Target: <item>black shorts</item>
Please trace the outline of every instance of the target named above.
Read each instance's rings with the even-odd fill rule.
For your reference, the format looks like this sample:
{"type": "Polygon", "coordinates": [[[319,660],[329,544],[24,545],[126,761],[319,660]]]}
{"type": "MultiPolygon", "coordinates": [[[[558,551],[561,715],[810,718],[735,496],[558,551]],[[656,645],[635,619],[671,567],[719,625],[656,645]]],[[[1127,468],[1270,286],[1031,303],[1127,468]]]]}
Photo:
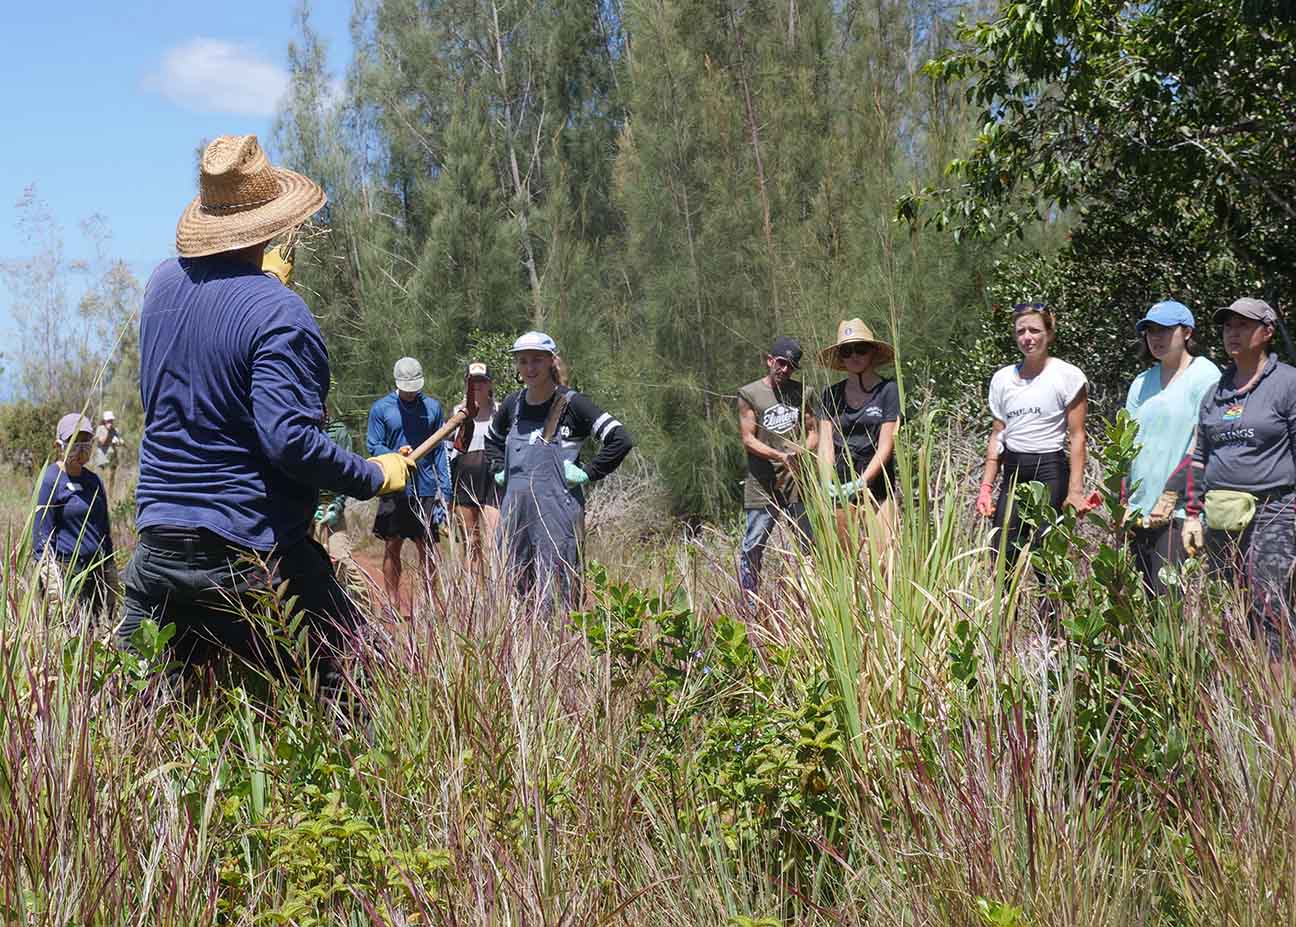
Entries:
{"type": "Polygon", "coordinates": [[[439,527],[433,520],[438,503],[434,497],[420,497],[408,494],[381,496],[373,527],[373,534],[385,540],[393,539],[426,540],[435,544],[440,539],[439,527]]]}
{"type": "Polygon", "coordinates": [[[457,506],[478,509],[484,506],[499,507],[501,492],[494,480],[493,474],[483,452],[475,451],[457,456],[451,464],[451,470],[454,502],[457,506]]]}

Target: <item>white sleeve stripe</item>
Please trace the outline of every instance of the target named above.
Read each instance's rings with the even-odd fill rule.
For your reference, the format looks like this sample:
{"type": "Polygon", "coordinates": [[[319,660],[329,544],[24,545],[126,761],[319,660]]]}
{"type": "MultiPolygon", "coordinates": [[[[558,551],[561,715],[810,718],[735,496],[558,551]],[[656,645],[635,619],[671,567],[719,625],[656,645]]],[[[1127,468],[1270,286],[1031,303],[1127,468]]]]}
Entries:
{"type": "Polygon", "coordinates": [[[601,435],[601,429],[604,423],[610,419],[611,417],[610,413],[605,412],[592,424],[591,431],[596,435],[601,435]]]}
{"type": "Polygon", "coordinates": [[[604,441],[609,434],[616,429],[624,426],[616,419],[612,419],[606,423],[601,431],[596,430],[596,436],[600,441],[604,441]]]}

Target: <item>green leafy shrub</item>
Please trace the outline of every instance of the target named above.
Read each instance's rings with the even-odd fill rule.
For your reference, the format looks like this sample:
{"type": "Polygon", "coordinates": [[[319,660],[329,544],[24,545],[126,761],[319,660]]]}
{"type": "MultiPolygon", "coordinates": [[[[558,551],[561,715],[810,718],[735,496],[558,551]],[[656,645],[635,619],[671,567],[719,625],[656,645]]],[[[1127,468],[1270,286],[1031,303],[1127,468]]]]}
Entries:
{"type": "Polygon", "coordinates": [[[31,473],[53,454],[53,445],[56,425],[59,418],[67,411],[53,403],[37,403],[26,400],[20,400],[0,407],[0,460],[20,471],[31,473]]]}
{"type": "Polygon", "coordinates": [[[641,747],[651,758],[653,783],[671,795],[689,794],[693,801],[675,805],[680,825],[721,842],[732,853],[766,852],[783,877],[808,874],[820,852],[814,838],[831,840],[842,820],[834,773],[842,759],[843,743],[826,674],[821,666],[797,664],[788,651],[777,648],[758,656],[742,623],[723,614],[706,624],[689,608],[678,591],[673,601],[609,579],[605,569],[595,563],[590,570],[596,606],[572,617],[597,652],[609,656],[615,689],[633,692],[641,747]]]}

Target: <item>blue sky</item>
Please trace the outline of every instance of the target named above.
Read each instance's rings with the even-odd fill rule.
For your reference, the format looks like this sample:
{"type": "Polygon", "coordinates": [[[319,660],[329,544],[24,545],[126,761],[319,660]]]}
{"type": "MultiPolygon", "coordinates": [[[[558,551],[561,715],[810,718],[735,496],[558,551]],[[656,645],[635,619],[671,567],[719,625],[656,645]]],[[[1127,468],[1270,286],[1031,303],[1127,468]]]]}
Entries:
{"type": "MultiPolygon", "coordinates": [[[[202,6],[145,0],[51,2],[5,4],[5,54],[0,56],[0,217],[0,261],[26,257],[31,251],[16,230],[13,205],[33,182],[63,228],[68,258],[80,257],[87,247],[76,225],[95,212],[106,217],[113,234],[112,254],[127,260],[140,276],[172,252],[176,219],[195,191],[195,149],[202,139],[224,134],[256,133],[269,147],[275,102],[284,85],[288,43],[294,36],[294,3],[289,0],[231,0],[202,6]]],[[[312,9],[311,21],[329,43],[331,66],[340,77],[349,58],[350,0],[317,0],[312,9]]],[[[0,330],[9,327],[10,296],[0,283],[0,330]]]]}

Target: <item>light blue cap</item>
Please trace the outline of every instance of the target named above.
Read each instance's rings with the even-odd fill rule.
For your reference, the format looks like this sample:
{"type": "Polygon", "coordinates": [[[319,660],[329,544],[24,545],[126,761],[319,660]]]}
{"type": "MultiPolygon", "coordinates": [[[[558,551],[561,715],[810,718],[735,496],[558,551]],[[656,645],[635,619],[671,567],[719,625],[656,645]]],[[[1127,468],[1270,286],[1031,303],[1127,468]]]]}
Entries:
{"type": "Polygon", "coordinates": [[[1149,324],[1156,324],[1165,327],[1170,327],[1182,325],[1195,330],[1195,322],[1192,312],[1183,304],[1173,300],[1165,300],[1157,303],[1151,307],[1143,318],[1136,323],[1136,331],[1141,335],[1149,324]]]}
{"type": "Polygon", "coordinates": [[[557,355],[557,347],[555,341],[547,334],[537,331],[530,331],[517,338],[513,345],[511,353],[517,353],[523,351],[538,351],[557,355]]]}

